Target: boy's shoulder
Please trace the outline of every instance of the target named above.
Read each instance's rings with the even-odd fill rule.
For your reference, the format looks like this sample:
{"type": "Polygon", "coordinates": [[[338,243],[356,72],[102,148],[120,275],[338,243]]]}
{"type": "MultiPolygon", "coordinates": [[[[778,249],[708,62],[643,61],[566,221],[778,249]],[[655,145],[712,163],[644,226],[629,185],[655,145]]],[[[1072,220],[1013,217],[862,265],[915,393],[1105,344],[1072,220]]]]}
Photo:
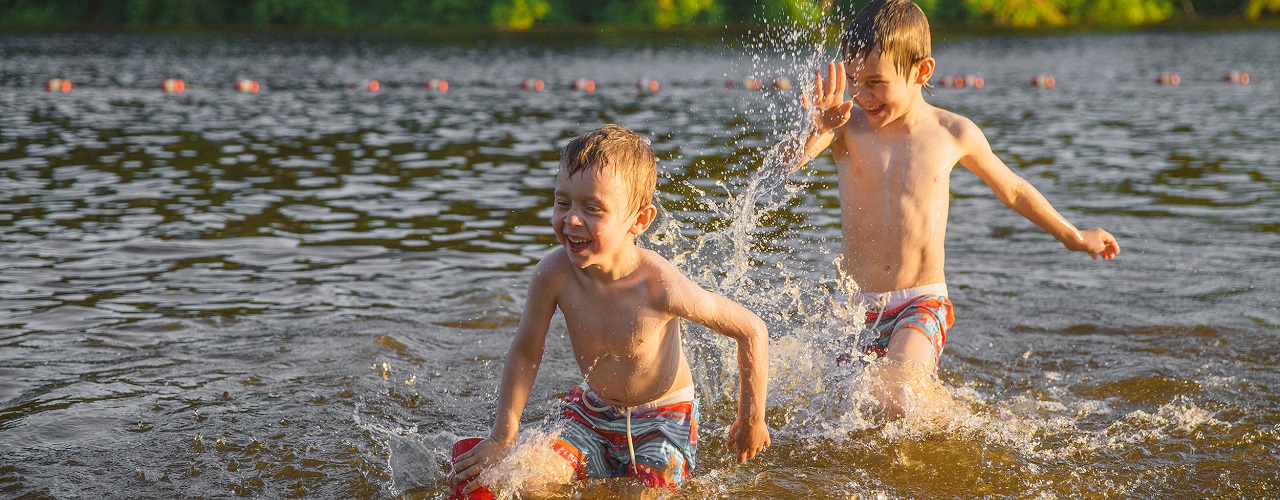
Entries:
{"type": "Polygon", "coordinates": [[[534,269],[532,279],[535,283],[539,283],[544,285],[561,282],[573,272],[575,268],[562,247],[556,247],[555,250],[542,258],[534,269]]]}
{"type": "Polygon", "coordinates": [[[938,106],[930,104],[929,107],[933,115],[933,119],[941,128],[946,130],[950,135],[960,141],[964,141],[967,137],[980,132],[980,130],[972,120],[965,116],[938,106]]]}

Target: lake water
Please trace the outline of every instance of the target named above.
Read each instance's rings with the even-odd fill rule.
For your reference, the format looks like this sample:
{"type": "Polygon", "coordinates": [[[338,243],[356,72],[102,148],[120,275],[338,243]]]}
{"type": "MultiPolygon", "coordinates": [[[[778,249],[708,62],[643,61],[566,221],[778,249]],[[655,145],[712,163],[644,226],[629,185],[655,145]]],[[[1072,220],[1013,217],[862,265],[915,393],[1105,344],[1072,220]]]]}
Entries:
{"type": "MultiPolygon", "coordinates": [[[[556,246],[548,221],[559,148],[571,137],[612,121],[649,136],[658,152],[664,222],[649,243],[705,286],[743,302],[768,320],[774,343],[769,417],[775,446],[743,466],[733,465],[722,438],[733,415],[731,354],[699,327],[686,331],[704,408],[697,476],[681,493],[690,497],[1277,497],[1280,484],[1280,145],[1280,33],[1261,31],[934,39],[939,75],[981,74],[984,89],[936,89],[929,101],[970,117],[983,128],[999,155],[1080,227],[1106,227],[1124,248],[1114,263],[1074,254],[994,199],[988,188],[962,168],[954,173],[947,273],[957,317],[938,373],[950,399],[918,417],[886,425],[857,400],[866,377],[833,373],[819,340],[832,328],[822,305],[831,287],[840,227],[831,159],[785,181],[761,169],[769,149],[797,120],[796,91],[725,89],[725,79],[786,76],[797,82],[832,49],[801,36],[747,37],[745,43],[636,42],[587,36],[575,45],[500,38],[460,44],[391,36],[330,35],[1,35],[0,52],[0,496],[73,498],[202,496],[443,497],[450,443],[462,436],[483,435],[491,424],[502,360],[524,301],[530,268],[556,246]],[[266,88],[254,96],[230,90],[236,78],[257,78],[266,88]],[[44,92],[42,84],[59,75],[78,85],[70,94],[44,92]],[[188,92],[167,96],[157,87],[165,77],[186,78],[188,92]],[[435,76],[450,80],[448,94],[429,93],[420,83],[435,76]],[[574,78],[595,78],[593,95],[567,90],[574,78]],[[1032,88],[1032,75],[1054,74],[1057,89],[1032,88]],[[384,82],[380,93],[346,89],[369,78],[384,82]],[[546,79],[545,93],[520,91],[524,78],[546,79]],[[635,91],[642,77],[661,81],[656,96],[635,91]],[[1249,86],[1221,81],[1232,69],[1250,73],[1249,86]],[[1153,83],[1165,71],[1182,75],[1177,88],[1153,83]]],[[[534,427],[578,378],[562,324],[556,319],[524,422],[534,427]]],[[[583,485],[578,493],[609,496],[606,483],[583,485]]]]}

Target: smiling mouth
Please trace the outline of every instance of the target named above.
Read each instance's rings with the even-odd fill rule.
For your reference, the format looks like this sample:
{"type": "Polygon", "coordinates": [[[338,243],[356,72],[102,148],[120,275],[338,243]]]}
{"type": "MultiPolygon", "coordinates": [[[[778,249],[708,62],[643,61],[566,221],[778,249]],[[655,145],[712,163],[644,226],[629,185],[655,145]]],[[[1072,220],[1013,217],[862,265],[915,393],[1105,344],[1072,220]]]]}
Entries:
{"type": "Polygon", "coordinates": [[[872,116],[877,115],[884,110],[884,104],[876,107],[864,107],[863,109],[865,113],[872,116]]]}
{"type": "Polygon", "coordinates": [[[565,238],[566,246],[572,253],[579,253],[585,251],[593,240],[573,237],[566,235],[565,238]]]}

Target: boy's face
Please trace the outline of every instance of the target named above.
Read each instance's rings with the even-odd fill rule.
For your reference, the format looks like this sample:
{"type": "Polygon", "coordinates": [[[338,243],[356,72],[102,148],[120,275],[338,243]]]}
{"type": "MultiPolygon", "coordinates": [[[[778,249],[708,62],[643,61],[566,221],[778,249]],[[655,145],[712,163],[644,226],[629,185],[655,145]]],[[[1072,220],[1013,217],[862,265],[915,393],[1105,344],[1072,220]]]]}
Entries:
{"type": "Polygon", "coordinates": [[[896,66],[890,56],[880,54],[878,47],[873,47],[866,56],[856,58],[846,64],[847,88],[851,98],[864,111],[870,124],[876,127],[882,127],[897,120],[907,114],[911,109],[929,75],[922,74],[932,71],[933,59],[928,58],[912,66],[908,75],[903,75],[896,66]]]}
{"type": "Polygon", "coordinates": [[[644,210],[630,206],[628,185],[610,168],[598,173],[594,169],[588,168],[572,176],[568,175],[567,168],[562,166],[556,180],[555,197],[552,219],[553,229],[559,243],[564,246],[572,262],[580,268],[586,268],[593,265],[614,265],[613,260],[630,245],[634,245],[634,237],[647,229],[648,223],[643,217],[644,210]]]}

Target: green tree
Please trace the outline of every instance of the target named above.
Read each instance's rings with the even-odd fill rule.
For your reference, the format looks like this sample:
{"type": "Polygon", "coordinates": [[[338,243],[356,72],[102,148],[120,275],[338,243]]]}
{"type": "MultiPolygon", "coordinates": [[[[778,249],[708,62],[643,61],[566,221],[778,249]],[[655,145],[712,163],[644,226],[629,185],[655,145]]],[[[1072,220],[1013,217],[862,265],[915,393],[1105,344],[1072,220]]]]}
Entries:
{"type": "Polygon", "coordinates": [[[986,18],[999,25],[1018,27],[1051,26],[1067,24],[1070,20],[1066,13],[1065,5],[1056,0],[965,0],[965,5],[971,12],[986,18]]]}
{"type": "Polygon", "coordinates": [[[1280,13],[1280,0],[1248,0],[1243,13],[1247,19],[1254,20],[1259,19],[1264,11],[1271,13],[1280,13]]]}
{"type": "Polygon", "coordinates": [[[530,28],[535,22],[546,15],[550,6],[546,0],[500,0],[491,7],[490,14],[490,19],[493,25],[513,29],[522,30],[530,28]]]}

